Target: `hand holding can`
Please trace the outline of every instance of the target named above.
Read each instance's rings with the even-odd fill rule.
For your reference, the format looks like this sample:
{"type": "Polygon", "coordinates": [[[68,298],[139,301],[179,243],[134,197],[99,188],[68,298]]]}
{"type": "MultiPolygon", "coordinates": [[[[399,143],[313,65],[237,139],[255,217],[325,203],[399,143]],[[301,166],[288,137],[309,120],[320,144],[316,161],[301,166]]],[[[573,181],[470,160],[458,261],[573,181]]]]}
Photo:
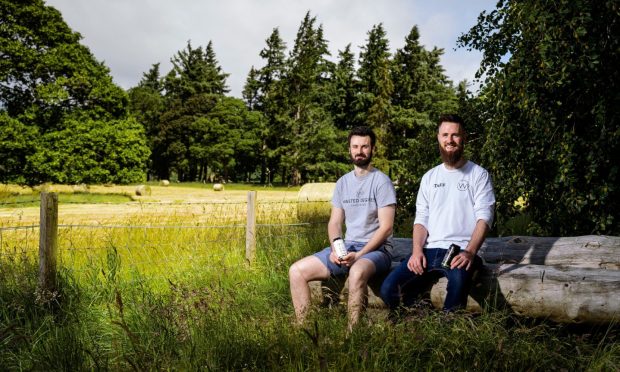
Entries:
{"type": "Polygon", "coordinates": [[[338,237],[333,240],[333,245],[334,251],[339,260],[342,260],[347,254],[348,253],[344,243],[344,242],[343,238],[338,237]]]}
{"type": "Polygon", "coordinates": [[[453,258],[460,253],[460,246],[459,246],[455,244],[451,244],[446,253],[441,263],[442,268],[450,269],[451,267],[451,263],[453,258]]]}

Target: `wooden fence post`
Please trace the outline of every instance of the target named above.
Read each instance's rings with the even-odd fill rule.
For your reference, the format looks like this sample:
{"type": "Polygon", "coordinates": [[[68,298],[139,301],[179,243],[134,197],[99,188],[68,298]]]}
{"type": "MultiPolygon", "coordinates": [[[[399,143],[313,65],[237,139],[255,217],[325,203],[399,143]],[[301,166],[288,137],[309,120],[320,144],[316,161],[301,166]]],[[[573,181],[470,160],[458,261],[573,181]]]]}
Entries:
{"type": "Polygon", "coordinates": [[[58,220],[58,195],[55,193],[42,192],[40,204],[40,231],[39,254],[39,279],[38,283],[40,291],[54,292],[56,288],[56,274],[57,252],[58,220]]]}
{"type": "Polygon", "coordinates": [[[247,201],[247,213],[246,236],[246,258],[247,262],[251,264],[254,260],[256,251],[256,199],[257,191],[249,191],[247,201]]]}

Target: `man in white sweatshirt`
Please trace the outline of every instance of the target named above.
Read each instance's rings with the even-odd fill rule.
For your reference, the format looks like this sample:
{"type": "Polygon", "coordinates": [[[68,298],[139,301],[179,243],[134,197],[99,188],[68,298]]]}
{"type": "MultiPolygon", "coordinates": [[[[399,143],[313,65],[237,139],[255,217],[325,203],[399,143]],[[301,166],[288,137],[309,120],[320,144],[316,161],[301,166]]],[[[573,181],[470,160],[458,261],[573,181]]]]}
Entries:
{"type": "Polygon", "coordinates": [[[495,198],[491,178],[486,170],[463,156],[466,134],[463,120],[458,115],[442,115],[439,120],[437,137],[441,156],[443,163],[429,170],[422,178],[416,201],[416,213],[413,230],[413,248],[411,256],[402,261],[398,267],[392,271],[382,284],[381,297],[393,313],[398,310],[400,305],[411,306],[427,286],[427,280],[434,276],[444,276],[448,278],[447,293],[443,307],[444,311],[454,311],[465,307],[474,269],[481,261],[477,254],[493,221],[495,198]],[[453,244],[459,246],[459,252],[446,266],[441,266],[449,247],[453,244]]]}

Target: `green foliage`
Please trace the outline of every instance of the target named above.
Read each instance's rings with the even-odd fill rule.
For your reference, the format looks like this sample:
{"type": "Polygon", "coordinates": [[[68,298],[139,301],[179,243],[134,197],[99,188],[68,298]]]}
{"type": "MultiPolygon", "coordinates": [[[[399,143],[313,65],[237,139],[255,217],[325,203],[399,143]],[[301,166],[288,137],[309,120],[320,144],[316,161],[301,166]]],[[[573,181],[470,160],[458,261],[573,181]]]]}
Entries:
{"type": "Polygon", "coordinates": [[[38,149],[39,144],[38,137],[38,127],[25,125],[19,121],[10,117],[6,112],[0,112],[0,157],[3,161],[0,165],[0,182],[23,184],[27,181],[23,172],[23,168],[27,161],[28,157],[35,153],[38,149]]]}
{"type": "Polygon", "coordinates": [[[64,122],[64,128],[58,131],[48,132],[41,137],[41,150],[29,157],[27,170],[30,179],[38,183],[50,181],[56,183],[76,184],[83,183],[89,184],[109,182],[123,184],[140,182],[144,180],[146,160],[149,154],[144,135],[143,129],[134,119],[120,120],[104,122],[88,119],[82,121],[75,119],[69,119],[64,122]]]}
{"type": "Polygon", "coordinates": [[[415,25],[406,38],[404,48],[396,50],[392,71],[392,79],[394,83],[394,103],[391,113],[391,126],[387,151],[390,162],[390,173],[398,184],[399,212],[397,216],[400,223],[414,214],[417,192],[422,175],[431,168],[440,162],[436,145],[436,120],[441,113],[457,112],[457,100],[453,89],[439,64],[439,58],[444,51],[437,49],[428,51],[419,44],[419,30],[415,25]]]}
{"type": "MultiPolygon", "coordinates": [[[[309,323],[301,327],[294,327],[287,275],[288,266],[297,258],[326,244],[323,224],[310,227],[264,226],[259,234],[257,262],[250,268],[243,264],[242,246],[227,263],[222,257],[231,256],[231,246],[219,244],[221,251],[193,252],[191,269],[184,270],[185,280],[165,275],[164,285],[157,285],[139,272],[128,273],[129,257],[110,247],[102,260],[83,270],[62,270],[59,276],[61,290],[47,302],[36,296],[36,264],[32,261],[0,256],[0,360],[3,369],[88,370],[200,370],[378,370],[445,370],[447,365],[454,370],[614,370],[620,361],[617,326],[584,326],[580,328],[524,319],[515,315],[490,311],[477,316],[465,314],[444,314],[425,309],[416,309],[395,323],[387,320],[381,309],[371,309],[361,325],[347,335],[345,306],[314,307],[309,323]],[[193,262],[206,253],[210,258],[205,264],[193,262]]],[[[178,259],[179,252],[169,245],[169,233],[151,239],[156,251],[164,251],[178,259]]],[[[205,241],[192,236],[198,229],[181,231],[189,241],[205,241]]],[[[116,230],[114,238],[130,233],[116,230]]]]}
{"type": "Polygon", "coordinates": [[[127,115],[128,98],[125,92],[113,83],[107,68],[95,59],[87,48],[79,43],[81,36],[68,27],[57,10],[47,6],[40,0],[31,0],[17,2],[2,0],[0,4],[2,23],[0,30],[0,47],[2,54],[0,70],[0,151],[7,160],[0,173],[2,181],[29,184],[52,181],[57,182],[135,182],[143,178],[145,161],[148,155],[144,146],[144,134],[127,115]]]}
{"type": "Polygon", "coordinates": [[[479,95],[477,112],[486,129],[483,151],[484,163],[494,176],[498,203],[498,223],[518,213],[513,202],[521,196],[527,199],[527,211],[533,220],[529,233],[558,236],[591,233],[620,234],[619,156],[620,124],[617,107],[619,102],[620,60],[618,35],[620,31],[620,5],[617,0],[603,1],[582,0],[578,1],[499,1],[496,11],[481,14],[477,25],[459,39],[462,45],[484,51],[480,74],[486,74],[486,85],[479,95]]]}

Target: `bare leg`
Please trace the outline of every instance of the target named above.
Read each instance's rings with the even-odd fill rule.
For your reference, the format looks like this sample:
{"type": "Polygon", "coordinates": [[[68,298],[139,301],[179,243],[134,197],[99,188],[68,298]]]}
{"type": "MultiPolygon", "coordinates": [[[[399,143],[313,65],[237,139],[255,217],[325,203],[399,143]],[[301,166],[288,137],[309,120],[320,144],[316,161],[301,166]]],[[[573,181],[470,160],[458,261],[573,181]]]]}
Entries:
{"type": "Polygon", "coordinates": [[[303,323],[310,307],[310,289],[308,283],[314,280],[327,280],[330,276],[329,270],[316,256],[307,256],[294,263],[289,269],[289,278],[291,295],[297,321],[298,324],[303,323]]]}
{"type": "Polygon", "coordinates": [[[366,307],[368,293],[367,292],[367,285],[368,281],[376,271],[375,265],[369,260],[365,259],[361,259],[354,263],[349,272],[348,286],[349,290],[348,299],[348,314],[349,318],[348,325],[348,332],[352,331],[353,327],[358,323],[361,316],[366,307]]]}

